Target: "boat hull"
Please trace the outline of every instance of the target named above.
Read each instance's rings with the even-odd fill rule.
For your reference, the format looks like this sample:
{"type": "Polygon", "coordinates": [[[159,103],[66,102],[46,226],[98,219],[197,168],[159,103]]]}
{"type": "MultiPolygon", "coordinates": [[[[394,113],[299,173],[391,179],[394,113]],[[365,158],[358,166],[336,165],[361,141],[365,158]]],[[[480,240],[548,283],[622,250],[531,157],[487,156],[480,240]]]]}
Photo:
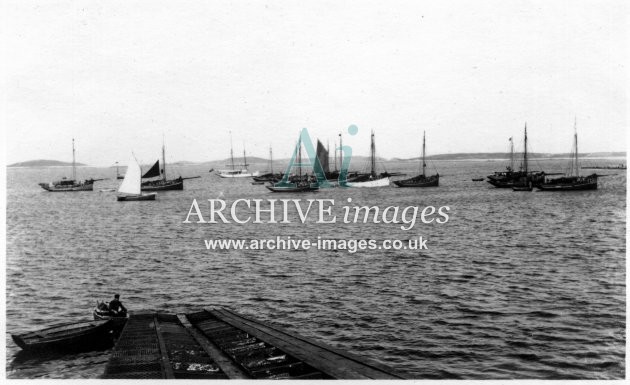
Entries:
{"type": "Polygon", "coordinates": [[[152,193],[152,194],[130,195],[122,195],[117,196],[117,201],[154,201],[156,198],[157,193],[152,193]]]}
{"type": "Polygon", "coordinates": [[[95,321],[105,321],[110,320],[112,328],[116,331],[121,331],[124,326],[129,318],[128,314],[121,317],[113,316],[107,311],[101,311],[96,308],[93,311],[93,317],[95,321]]]}
{"type": "Polygon", "coordinates": [[[488,176],[487,182],[496,187],[497,188],[510,188],[514,187],[515,180],[511,179],[505,179],[493,178],[490,176],[488,176]]]}
{"type": "Polygon", "coordinates": [[[538,186],[538,189],[545,191],[569,191],[592,190],[597,190],[598,187],[596,182],[594,183],[590,183],[570,184],[572,185],[564,184],[542,184],[538,186]]]}
{"type": "Polygon", "coordinates": [[[272,186],[264,186],[272,192],[286,192],[290,193],[303,192],[317,191],[319,190],[319,186],[314,186],[311,185],[307,186],[298,186],[292,187],[288,186],[284,187],[284,186],[280,187],[272,186]]]}
{"type": "Polygon", "coordinates": [[[412,178],[404,180],[396,181],[393,182],[396,186],[401,187],[439,187],[439,175],[435,175],[427,177],[420,175],[419,176],[412,178]]]}
{"type": "Polygon", "coordinates": [[[376,179],[362,182],[348,182],[347,181],[346,186],[356,188],[368,188],[385,187],[389,186],[390,182],[390,178],[389,177],[385,177],[385,178],[376,179]]]}
{"type": "Polygon", "coordinates": [[[53,185],[49,183],[38,183],[44,190],[51,192],[65,192],[88,191],[93,191],[93,183],[87,184],[62,185],[53,185]]]}
{"type": "Polygon", "coordinates": [[[224,178],[240,178],[255,177],[259,176],[259,172],[250,173],[248,172],[226,172],[220,171],[217,173],[219,177],[224,178]]]}
{"type": "Polygon", "coordinates": [[[179,190],[183,190],[183,179],[176,179],[174,180],[169,180],[163,181],[163,180],[144,182],[141,185],[141,191],[160,191],[179,190]]]}
{"type": "Polygon", "coordinates": [[[597,175],[592,175],[585,177],[574,177],[560,178],[555,180],[551,180],[540,184],[535,187],[543,191],[571,191],[592,190],[596,190],[598,187],[597,175]]]}
{"type": "Polygon", "coordinates": [[[30,351],[49,350],[88,350],[109,345],[113,342],[111,336],[112,324],[111,320],[103,320],[99,321],[88,321],[66,324],[62,324],[36,331],[12,336],[13,341],[22,349],[30,351]]]}

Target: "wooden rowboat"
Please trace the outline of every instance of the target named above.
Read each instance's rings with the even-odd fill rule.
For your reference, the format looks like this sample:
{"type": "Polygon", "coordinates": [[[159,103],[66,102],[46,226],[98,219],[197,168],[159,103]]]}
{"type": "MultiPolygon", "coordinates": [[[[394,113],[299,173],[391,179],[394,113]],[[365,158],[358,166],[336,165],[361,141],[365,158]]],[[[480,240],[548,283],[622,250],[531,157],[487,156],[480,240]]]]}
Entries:
{"type": "Polygon", "coordinates": [[[13,341],[21,348],[25,350],[39,350],[52,349],[75,350],[75,349],[88,350],[104,346],[112,343],[110,332],[112,323],[112,320],[102,320],[100,321],[86,321],[75,323],[69,323],[61,324],[40,330],[19,334],[12,334],[13,341]]]}

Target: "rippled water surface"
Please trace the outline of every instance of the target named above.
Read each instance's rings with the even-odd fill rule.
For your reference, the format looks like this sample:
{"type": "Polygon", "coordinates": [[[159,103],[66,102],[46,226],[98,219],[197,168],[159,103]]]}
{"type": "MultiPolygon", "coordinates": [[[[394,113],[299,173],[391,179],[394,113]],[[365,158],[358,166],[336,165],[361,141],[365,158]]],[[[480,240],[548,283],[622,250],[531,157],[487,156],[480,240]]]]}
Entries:
{"type": "MultiPolygon", "coordinates": [[[[115,193],[97,190],[118,185],[113,179],[96,183],[94,192],[48,193],[36,184],[68,174],[69,169],[7,169],[7,376],[14,378],[96,378],[103,372],[109,351],[46,357],[23,357],[8,333],[32,330],[59,322],[59,316],[72,320],[89,319],[96,299],[108,299],[117,291],[130,311],[149,310],[185,312],[219,304],[386,364],[420,378],[495,379],[499,378],[584,379],[620,379],[625,375],[625,242],[626,176],[624,171],[604,170],[598,191],[557,193],[549,192],[513,192],[470,180],[503,168],[502,162],[440,162],[440,187],[423,189],[331,189],[303,195],[275,195],[247,180],[225,180],[194,166],[178,169],[184,175],[203,175],[200,179],[185,181],[185,190],[159,193],[156,202],[116,202],[115,193]],[[239,198],[334,198],[336,214],[342,205],[450,206],[450,220],[445,224],[418,224],[406,232],[394,224],[315,224],[315,218],[301,225],[295,212],[288,213],[292,224],[182,224],[194,197],[207,213],[207,199],[220,197],[229,203],[239,198]],[[422,235],[430,249],[419,251],[295,251],[207,251],[202,240],[213,238],[259,239],[290,235],[295,238],[408,239],[422,235]]],[[[79,177],[112,177],[112,169],[80,168],[79,177]]],[[[416,169],[415,163],[388,164],[390,171],[416,169]]],[[[559,170],[561,162],[541,162],[546,171],[559,170]]]]}

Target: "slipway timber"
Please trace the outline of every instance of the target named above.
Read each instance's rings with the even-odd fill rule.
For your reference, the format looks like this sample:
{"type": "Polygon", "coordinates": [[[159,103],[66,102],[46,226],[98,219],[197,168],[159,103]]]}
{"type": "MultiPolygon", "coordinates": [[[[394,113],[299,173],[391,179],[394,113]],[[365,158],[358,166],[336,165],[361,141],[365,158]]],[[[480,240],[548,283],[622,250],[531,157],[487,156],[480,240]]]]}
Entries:
{"type": "Polygon", "coordinates": [[[103,378],[220,379],[400,379],[405,377],[384,365],[370,361],[301,336],[278,327],[240,315],[224,308],[209,308],[195,313],[183,314],[147,313],[132,315],[127,322],[107,364],[103,378]]]}

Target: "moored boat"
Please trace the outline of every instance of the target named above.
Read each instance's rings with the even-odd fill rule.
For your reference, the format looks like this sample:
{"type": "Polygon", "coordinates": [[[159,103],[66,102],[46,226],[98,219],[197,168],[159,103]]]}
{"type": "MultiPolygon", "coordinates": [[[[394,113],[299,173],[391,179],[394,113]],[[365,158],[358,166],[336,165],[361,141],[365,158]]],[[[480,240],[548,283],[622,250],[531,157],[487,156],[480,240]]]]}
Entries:
{"type": "Polygon", "coordinates": [[[581,176],[579,170],[578,145],[577,126],[575,120],[574,127],[574,143],[573,145],[571,161],[565,176],[557,178],[546,178],[543,182],[536,186],[539,189],[545,191],[569,191],[592,190],[596,190],[598,187],[598,174],[593,174],[586,176],[581,176]]]}
{"type": "Polygon", "coordinates": [[[526,174],[522,172],[518,172],[514,171],[514,146],[512,137],[509,138],[510,146],[510,165],[506,167],[505,171],[494,172],[492,175],[488,175],[486,181],[494,186],[498,188],[512,188],[515,182],[526,174]]]}
{"type": "Polygon", "coordinates": [[[393,182],[399,187],[435,187],[439,186],[439,173],[429,176],[426,175],[426,142],[425,133],[423,133],[422,160],[422,174],[416,176],[411,178],[393,182]]]}
{"type": "Polygon", "coordinates": [[[273,185],[269,186],[264,186],[268,189],[273,192],[287,192],[291,193],[300,192],[308,192],[315,191],[319,190],[319,186],[315,183],[303,182],[299,182],[292,185],[286,186],[277,186],[273,185]]]}
{"type": "Polygon", "coordinates": [[[93,186],[96,179],[88,179],[81,181],[76,180],[76,171],[75,152],[74,139],[72,139],[72,152],[73,156],[72,161],[72,179],[63,178],[60,180],[47,183],[39,183],[39,186],[46,190],[50,192],[65,192],[88,191],[93,191],[93,186]]]}
{"type": "MultiPolygon", "coordinates": [[[[174,179],[167,179],[166,168],[165,146],[163,142],[162,151],[162,158],[163,164],[161,169],[159,159],[154,164],[142,177],[142,179],[155,178],[159,178],[141,182],[141,191],[155,191],[183,190],[184,180],[189,179],[199,178],[199,176],[184,178],[180,176],[174,179]]],[[[137,199],[141,201],[145,199],[137,199]]]]}
{"type": "Polygon", "coordinates": [[[70,323],[66,323],[53,326],[40,330],[19,334],[12,334],[13,341],[21,348],[25,350],[34,350],[57,349],[69,350],[82,349],[89,350],[111,344],[111,340],[112,320],[95,320],[70,323]]]}
{"type": "Polygon", "coordinates": [[[376,155],[374,133],[372,130],[371,135],[370,158],[370,173],[360,174],[354,178],[349,178],[345,184],[348,187],[366,188],[383,187],[389,186],[390,182],[390,177],[386,175],[378,175],[376,172],[376,155]]]}
{"type": "Polygon", "coordinates": [[[525,175],[520,177],[519,179],[515,181],[512,187],[513,191],[533,191],[533,184],[532,175],[528,172],[527,133],[527,126],[525,123],[524,134],[524,145],[523,158],[522,171],[524,171],[525,175]]]}
{"type": "Polygon", "coordinates": [[[118,162],[115,162],[116,172],[116,178],[117,180],[121,180],[124,179],[124,175],[120,175],[119,170],[118,162]]]}
{"type": "Polygon", "coordinates": [[[270,145],[269,152],[270,157],[269,162],[269,171],[262,174],[258,173],[259,174],[251,177],[255,182],[251,184],[263,184],[266,182],[270,182],[274,183],[282,179],[282,175],[274,173],[273,168],[273,153],[270,145]]]}
{"type": "Polygon", "coordinates": [[[124,326],[129,318],[129,314],[127,312],[116,314],[112,314],[108,307],[106,303],[102,302],[97,302],[96,306],[93,310],[93,317],[95,321],[112,320],[112,327],[116,330],[121,330],[124,326]]]}
{"type": "Polygon", "coordinates": [[[261,173],[257,172],[252,173],[246,168],[250,165],[247,163],[246,152],[243,148],[243,165],[238,165],[234,163],[234,158],[231,131],[230,134],[230,142],[231,146],[230,151],[230,157],[231,161],[230,165],[230,169],[218,170],[217,173],[220,177],[225,178],[235,178],[256,177],[261,173]],[[244,167],[241,169],[235,168],[238,166],[244,167]]]}
{"type": "Polygon", "coordinates": [[[302,174],[302,165],[301,151],[302,143],[300,138],[295,149],[293,157],[297,160],[297,164],[294,165],[290,162],[282,179],[281,180],[265,187],[272,192],[298,193],[301,192],[318,191],[320,186],[319,183],[313,174],[310,178],[307,173],[304,177],[302,174]],[[292,167],[298,167],[298,175],[291,175],[292,167]]]}

